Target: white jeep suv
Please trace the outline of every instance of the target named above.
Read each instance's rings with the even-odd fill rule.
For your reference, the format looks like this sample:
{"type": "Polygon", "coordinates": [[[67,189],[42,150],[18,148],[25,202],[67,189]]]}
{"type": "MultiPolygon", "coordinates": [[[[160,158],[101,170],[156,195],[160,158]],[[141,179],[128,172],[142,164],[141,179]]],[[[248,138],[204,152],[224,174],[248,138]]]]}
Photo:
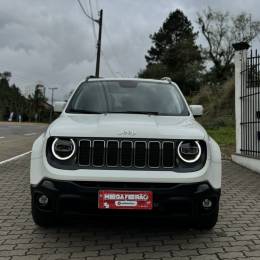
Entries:
{"type": "Polygon", "coordinates": [[[35,142],[32,149],[30,178],[32,202],[32,215],[35,223],[41,226],[47,226],[55,223],[62,215],[67,214],[105,215],[150,216],[173,217],[190,220],[197,226],[201,228],[211,228],[217,223],[221,185],[221,153],[217,144],[194,118],[202,114],[202,106],[188,106],[182,94],[177,85],[168,79],[162,80],[130,79],[97,79],[93,78],[83,81],[66,104],[56,103],[56,111],[60,110],[61,114],[35,142]]]}

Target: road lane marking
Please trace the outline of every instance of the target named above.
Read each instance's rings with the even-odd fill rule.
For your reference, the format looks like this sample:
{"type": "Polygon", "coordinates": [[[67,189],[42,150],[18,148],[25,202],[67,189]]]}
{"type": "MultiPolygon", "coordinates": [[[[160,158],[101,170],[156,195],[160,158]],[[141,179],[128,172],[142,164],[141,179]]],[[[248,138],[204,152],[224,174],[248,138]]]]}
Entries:
{"type": "Polygon", "coordinates": [[[5,137],[4,136],[0,136],[0,139],[4,139],[5,137]]]}
{"type": "Polygon", "coordinates": [[[29,133],[23,134],[26,136],[36,135],[36,133],[34,131],[33,133],[29,133]]]}
{"type": "Polygon", "coordinates": [[[31,153],[31,151],[26,152],[24,153],[13,157],[3,161],[0,161],[0,165],[2,165],[6,163],[20,158],[26,155],[31,153]]]}
{"type": "Polygon", "coordinates": [[[6,127],[11,128],[21,128],[21,126],[19,125],[11,125],[10,127],[10,125],[6,127]]]}

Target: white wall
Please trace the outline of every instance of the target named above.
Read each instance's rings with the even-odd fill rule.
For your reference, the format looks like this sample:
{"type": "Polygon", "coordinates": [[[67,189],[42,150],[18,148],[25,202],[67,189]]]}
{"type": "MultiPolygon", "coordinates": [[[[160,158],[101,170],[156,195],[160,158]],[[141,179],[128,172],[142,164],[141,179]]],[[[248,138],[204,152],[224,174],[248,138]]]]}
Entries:
{"type": "Polygon", "coordinates": [[[260,161],[259,159],[255,159],[250,157],[247,157],[235,154],[236,155],[232,155],[232,161],[236,162],[236,163],[249,169],[258,173],[260,173],[260,161]]]}

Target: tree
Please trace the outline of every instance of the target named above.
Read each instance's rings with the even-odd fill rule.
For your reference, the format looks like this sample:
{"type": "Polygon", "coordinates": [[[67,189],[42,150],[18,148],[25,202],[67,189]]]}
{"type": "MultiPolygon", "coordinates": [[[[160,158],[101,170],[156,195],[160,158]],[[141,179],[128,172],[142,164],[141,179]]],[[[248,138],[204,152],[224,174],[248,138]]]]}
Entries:
{"type": "Polygon", "coordinates": [[[47,121],[49,118],[48,110],[45,105],[46,101],[47,101],[43,94],[42,90],[36,87],[33,97],[26,98],[26,97],[22,95],[20,89],[14,84],[10,85],[9,80],[11,76],[11,72],[4,72],[0,74],[0,120],[7,120],[10,114],[10,112],[14,112],[15,116],[14,120],[16,120],[18,115],[22,115],[24,121],[29,119],[34,120],[35,113],[41,114],[41,120],[47,121]]]}
{"type": "Polygon", "coordinates": [[[9,85],[9,78],[11,77],[11,73],[7,73],[5,72],[1,74],[0,83],[0,100],[1,98],[0,107],[0,118],[3,119],[7,120],[9,116],[10,112],[14,112],[16,116],[17,115],[25,112],[26,108],[28,105],[28,100],[21,94],[20,90],[15,84],[9,85]]]}
{"type": "Polygon", "coordinates": [[[214,10],[209,7],[201,13],[198,13],[198,17],[197,22],[203,35],[206,40],[208,47],[204,48],[203,51],[204,57],[213,63],[213,67],[211,69],[211,73],[215,75],[216,80],[221,81],[227,79],[232,73],[232,62],[234,55],[234,50],[232,46],[233,43],[243,41],[249,42],[253,40],[260,32],[260,21],[251,21],[251,15],[244,12],[234,17],[230,16],[229,12],[223,12],[214,10]]]}
{"type": "Polygon", "coordinates": [[[200,73],[203,68],[203,62],[199,48],[196,44],[197,32],[193,32],[193,28],[191,23],[181,10],[177,10],[170,13],[168,17],[163,24],[159,31],[150,36],[153,44],[145,57],[147,62],[146,68],[139,73],[138,77],[153,78],[160,78],[166,76],[171,77],[181,88],[184,93],[187,94],[198,86],[198,82],[200,78],[200,73]]]}
{"type": "Polygon", "coordinates": [[[9,80],[11,78],[12,74],[12,73],[8,71],[4,71],[2,74],[0,71],[0,79],[4,79],[9,80]]]}

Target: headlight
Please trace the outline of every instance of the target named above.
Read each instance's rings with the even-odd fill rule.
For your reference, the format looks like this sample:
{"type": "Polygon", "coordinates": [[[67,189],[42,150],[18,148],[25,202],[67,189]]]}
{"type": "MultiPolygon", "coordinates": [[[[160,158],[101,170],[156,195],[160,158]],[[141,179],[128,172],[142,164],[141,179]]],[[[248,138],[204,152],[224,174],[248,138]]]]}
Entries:
{"type": "Polygon", "coordinates": [[[201,146],[198,141],[193,141],[190,140],[186,141],[181,141],[178,146],[177,150],[179,158],[184,162],[189,163],[194,163],[198,161],[200,159],[202,151],[201,146]]]}
{"type": "Polygon", "coordinates": [[[73,139],[63,139],[57,138],[53,141],[52,146],[52,153],[56,159],[61,160],[67,160],[71,158],[74,154],[76,149],[75,141],[74,143],[73,139]]]}

